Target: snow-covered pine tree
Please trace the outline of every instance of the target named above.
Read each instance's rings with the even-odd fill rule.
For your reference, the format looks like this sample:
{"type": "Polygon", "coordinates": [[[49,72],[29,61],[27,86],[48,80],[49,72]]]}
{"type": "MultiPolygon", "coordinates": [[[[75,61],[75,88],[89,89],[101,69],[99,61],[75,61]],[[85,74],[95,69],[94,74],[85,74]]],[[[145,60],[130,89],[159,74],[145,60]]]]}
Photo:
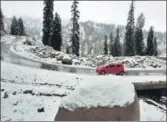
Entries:
{"type": "Polygon", "coordinates": [[[19,18],[18,21],[19,28],[19,32],[20,36],[26,36],[24,24],[22,18],[19,18]]]}
{"type": "Polygon", "coordinates": [[[113,46],[114,42],[113,33],[111,31],[110,35],[110,39],[109,46],[110,55],[113,55],[114,50],[113,52],[113,46]]]}
{"type": "Polygon", "coordinates": [[[49,45],[49,37],[51,26],[53,19],[53,7],[54,5],[53,4],[54,0],[44,0],[44,6],[45,4],[43,11],[44,11],[43,14],[43,34],[42,41],[44,45],[49,45]]]}
{"type": "Polygon", "coordinates": [[[16,17],[14,16],[12,20],[11,27],[11,35],[19,35],[20,33],[18,22],[16,17]]]}
{"type": "Polygon", "coordinates": [[[127,22],[125,35],[124,42],[125,40],[124,45],[124,55],[127,56],[134,56],[135,54],[135,48],[134,33],[134,1],[132,0],[129,13],[128,12],[128,17],[127,22]]]}
{"type": "Polygon", "coordinates": [[[120,41],[119,28],[117,28],[116,35],[114,43],[115,51],[113,52],[115,52],[114,56],[121,56],[122,54],[122,49],[120,41]]]}
{"type": "Polygon", "coordinates": [[[158,55],[157,44],[157,39],[155,35],[153,45],[153,53],[154,51],[153,55],[156,56],[158,55]]]}
{"type": "Polygon", "coordinates": [[[3,22],[3,18],[4,17],[1,8],[0,8],[0,37],[1,37],[1,34],[2,32],[5,32],[5,29],[4,29],[4,22],[3,22]],[[3,31],[1,32],[1,31],[3,31]]]}
{"type": "Polygon", "coordinates": [[[108,53],[108,48],[107,39],[107,35],[105,35],[104,38],[105,38],[104,43],[104,55],[107,55],[108,53]]]}
{"type": "Polygon", "coordinates": [[[74,1],[71,7],[72,17],[71,21],[72,19],[72,27],[73,25],[72,30],[71,36],[72,48],[72,54],[76,54],[74,55],[79,56],[80,52],[79,54],[80,45],[80,41],[79,43],[80,38],[79,37],[80,33],[79,28],[80,30],[78,20],[80,16],[79,15],[80,12],[78,10],[78,2],[79,1],[75,0],[74,1]]]}
{"type": "Polygon", "coordinates": [[[61,19],[58,13],[56,11],[55,16],[55,17],[52,23],[52,26],[50,32],[49,45],[53,47],[55,50],[60,51],[61,51],[62,41],[62,30],[61,23],[61,19]]]}
{"type": "Polygon", "coordinates": [[[151,26],[148,34],[147,41],[147,49],[146,54],[150,56],[152,56],[154,52],[153,49],[153,44],[154,34],[154,30],[152,26],[151,26]]]}
{"type": "Polygon", "coordinates": [[[136,55],[143,55],[144,53],[144,45],[143,38],[144,40],[143,33],[143,29],[145,22],[145,18],[143,13],[141,13],[137,19],[137,22],[135,30],[135,49],[136,55]]]}

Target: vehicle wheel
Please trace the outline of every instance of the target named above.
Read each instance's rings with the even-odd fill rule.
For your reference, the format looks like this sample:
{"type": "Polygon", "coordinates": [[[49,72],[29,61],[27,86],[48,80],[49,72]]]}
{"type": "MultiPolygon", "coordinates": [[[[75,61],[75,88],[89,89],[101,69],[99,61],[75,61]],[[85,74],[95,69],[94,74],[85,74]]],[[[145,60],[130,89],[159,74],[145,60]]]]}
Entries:
{"type": "Polygon", "coordinates": [[[124,72],[120,72],[119,75],[122,75],[120,76],[124,75],[124,72]]]}
{"type": "Polygon", "coordinates": [[[104,75],[105,75],[105,71],[102,71],[101,74],[104,75]]]}

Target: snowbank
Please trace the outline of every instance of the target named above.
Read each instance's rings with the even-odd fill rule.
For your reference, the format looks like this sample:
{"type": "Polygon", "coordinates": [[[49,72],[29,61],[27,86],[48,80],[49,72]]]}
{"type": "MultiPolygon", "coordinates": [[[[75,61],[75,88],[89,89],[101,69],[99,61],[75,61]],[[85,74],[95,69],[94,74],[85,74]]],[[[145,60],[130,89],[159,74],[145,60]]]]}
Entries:
{"type": "Polygon", "coordinates": [[[162,112],[162,110],[157,108],[158,107],[156,107],[152,105],[147,104],[147,103],[142,100],[140,100],[140,115],[141,113],[140,121],[166,121],[166,112],[162,112]]]}
{"type": "Polygon", "coordinates": [[[99,107],[97,106],[104,107],[109,107],[118,106],[122,107],[126,105],[127,104],[132,104],[130,103],[134,102],[135,92],[134,86],[131,83],[125,82],[116,81],[111,79],[104,80],[100,78],[90,82],[85,82],[77,88],[76,89],[75,91],[66,97],[61,101],[61,106],[59,107],[65,108],[69,110],[74,110],[77,108],[84,108],[99,107]]]}

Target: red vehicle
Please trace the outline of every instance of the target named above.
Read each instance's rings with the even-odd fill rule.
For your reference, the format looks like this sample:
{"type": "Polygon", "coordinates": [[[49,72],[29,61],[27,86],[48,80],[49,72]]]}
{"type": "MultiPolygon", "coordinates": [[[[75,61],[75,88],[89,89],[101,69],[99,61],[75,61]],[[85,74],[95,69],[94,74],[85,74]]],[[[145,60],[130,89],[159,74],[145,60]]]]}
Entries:
{"type": "Polygon", "coordinates": [[[124,73],[124,65],[121,63],[110,63],[108,64],[99,66],[96,68],[96,72],[99,74],[103,74],[103,75],[107,73],[110,73],[118,75],[123,75],[124,73]]]}

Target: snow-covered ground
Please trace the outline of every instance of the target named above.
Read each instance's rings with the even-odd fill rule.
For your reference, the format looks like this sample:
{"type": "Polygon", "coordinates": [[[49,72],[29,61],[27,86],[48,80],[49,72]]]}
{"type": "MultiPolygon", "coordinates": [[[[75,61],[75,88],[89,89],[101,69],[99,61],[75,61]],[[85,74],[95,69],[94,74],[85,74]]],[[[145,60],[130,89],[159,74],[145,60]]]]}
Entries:
{"type": "Polygon", "coordinates": [[[166,112],[164,112],[160,109],[152,105],[148,104],[142,100],[140,100],[140,121],[166,121],[166,112]]]}
{"type": "MultiPolygon", "coordinates": [[[[10,51],[16,54],[30,59],[39,61],[51,64],[62,64],[61,60],[66,56],[67,58],[67,55],[71,60],[72,58],[73,66],[82,67],[87,67],[85,68],[91,67],[95,68],[96,66],[106,64],[104,63],[111,62],[121,62],[125,64],[126,69],[133,68],[153,68],[151,69],[160,68],[164,68],[164,63],[159,63],[161,62],[152,59],[152,57],[147,56],[143,56],[125,57],[116,57],[100,55],[98,56],[92,56],[82,57],[78,58],[74,56],[69,56],[67,54],[60,52],[54,50],[48,47],[49,48],[44,47],[41,43],[38,43],[41,41],[35,41],[30,38],[25,38],[21,37],[23,38],[21,39],[15,43],[10,47],[10,51]],[[24,40],[29,40],[32,44],[33,45],[22,44],[26,41],[24,40]]],[[[2,37],[5,38],[7,37],[2,37]]]]}
{"type": "MultiPolygon", "coordinates": [[[[59,60],[58,62],[56,58],[52,58],[47,55],[43,54],[43,52],[46,52],[46,47],[45,47],[41,44],[37,42],[34,41],[34,42],[32,40],[30,41],[34,43],[35,44],[31,45],[23,44],[23,43],[26,39],[26,37],[22,38],[20,38],[19,41],[18,41],[14,43],[13,44],[13,45],[8,49],[12,52],[18,55],[34,60],[52,64],[57,63],[61,63],[59,60]],[[32,50],[36,49],[37,51],[35,52],[32,50]]],[[[62,54],[63,56],[63,53],[59,52],[54,52],[58,55],[60,55],[60,58],[62,54]]]]}
{"type": "MultiPolygon", "coordinates": [[[[142,82],[152,80],[163,80],[167,77],[146,76],[142,77],[138,76],[123,76],[125,77],[111,75],[105,76],[93,76],[79,75],[68,73],[52,71],[45,70],[26,67],[20,66],[13,64],[6,63],[2,61],[1,64],[1,120],[16,121],[53,121],[56,114],[61,101],[61,98],[66,96],[70,93],[75,89],[82,85],[93,84],[96,82],[100,83],[104,81],[111,81],[111,85],[113,83],[117,84],[117,87],[124,86],[122,90],[127,88],[131,89],[124,91],[127,93],[133,91],[131,82],[142,82]]],[[[141,120],[149,121],[153,121],[166,120],[165,116],[166,112],[164,112],[152,105],[150,105],[141,100],[140,99],[141,120]]],[[[118,100],[132,101],[131,99],[127,99],[125,95],[118,100]]],[[[122,104],[118,102],[113,104],[122,104]]]]}
{"type": "Polygon", "coordinates": [[[10,44],[12,43],[15,38],[16,40],[16,37],[14,36],[9,35],[6,35],[2,36],[0,40],[1,40],[1,43],[10,44]]]}
{"type": "Polygon", "coordinates": [[[161,55],[158,56],[160,57],[167,57],[167,54],[165,50],[161,55]]]}

